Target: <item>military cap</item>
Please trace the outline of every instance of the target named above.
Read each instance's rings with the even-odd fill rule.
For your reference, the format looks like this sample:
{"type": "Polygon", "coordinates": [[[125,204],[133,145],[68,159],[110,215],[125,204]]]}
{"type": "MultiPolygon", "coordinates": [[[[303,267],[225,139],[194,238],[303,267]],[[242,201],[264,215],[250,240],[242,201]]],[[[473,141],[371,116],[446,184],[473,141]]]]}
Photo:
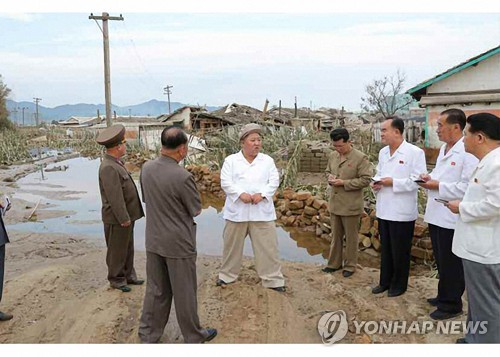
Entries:
{"type": "Polygon", "coordinates": [[[252,133],[260,133],[261,131],[261,126],[255,123],[249,123],[251,124],[247,124],[242,127],[239,133],[239,139],[240,141],[252,133]]]}
{"type": "Polygon", "coordinates": [[[122,124],[118,124],[109,127],[102,131],[98,136],[96,140],[98,144],[103,145],[107,148],[113,147],[119,144],[124,139],[126,130],[122,124]]]}

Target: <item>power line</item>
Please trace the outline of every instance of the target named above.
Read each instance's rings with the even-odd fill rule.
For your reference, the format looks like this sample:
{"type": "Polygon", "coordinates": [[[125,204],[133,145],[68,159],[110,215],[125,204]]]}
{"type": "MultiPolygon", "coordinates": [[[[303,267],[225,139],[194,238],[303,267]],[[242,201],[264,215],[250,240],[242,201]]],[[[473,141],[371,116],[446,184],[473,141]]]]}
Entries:
{"type": "MultiPolygon", "coordinates": [[[[143,73],[147,75],[148,79],[155,83],[158,88],[161,84],[157,79],[148,69],[145,64],[145,62],[140,54],[140,51],[138,50],[134,40],[125,22],[123,22],[123,25],[126,36],[132,45],[133,51],[132,51],[134,54],[140,66],[139,66],[143,73]]],[[[148,83],[144,82],[142,83],[146,84],[148,83]]]]}

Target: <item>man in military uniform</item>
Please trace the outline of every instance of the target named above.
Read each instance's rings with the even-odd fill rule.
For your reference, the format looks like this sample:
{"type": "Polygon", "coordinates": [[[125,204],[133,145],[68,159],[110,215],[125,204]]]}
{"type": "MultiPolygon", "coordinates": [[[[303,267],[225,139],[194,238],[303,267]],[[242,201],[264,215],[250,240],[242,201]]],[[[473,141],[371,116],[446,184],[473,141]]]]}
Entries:
{"type": "MultiPolygon", "coordinates": [[[[1,302],[3,290],[4,269],[5,259],[5,246],[9,241],[7,233],[3,220],[3,214],[10,209],[10,201],[1,199],[0,202],[0,209],[1,207],[0,214],[0,302],[1,302]]],[[[5,313],[0,311],[0,321],[7,321],[13,318],[13,314],[5,313]]]]}
{"type": "Polygon", "coordinates": [[[369,186],[373,171],[373,167],[365,154],[353,148],[348,131],[344,128],[336,128],[330,134],[332,144],[335,149],[329,159],[326,171],[328,183],[331,187],[331,191],[329,203],[329,209],[331,217],[332,241],[327,267],[323,268],[323,272],[331,273],[342,268],[345,259],[343,277],[350,277],[356,270],[358,250],[358,234],[360,217],[363,212],[363,188],[369,186]],[[343,241],[344,235],[346,240],[346,251],[343,255],[343,241]]]}
{"type": "Polygon", "coordinates": [[[144,216],[144,214],[137,189],[132,178],[120,158],[126,154],[125,127],[122,125],[113,125],[100,133],[97,139],[97,143],[106,147],[106,152],[99,169],[99,182],[102,204],[102,217],[107,248],[106,262],[108,267],[108,277],[111,287],[127,292],[132,290],[127,284],[138,285],[144,284],[144,280],[138,280],[133,266],[134,252],[134,240],[133,236],[134,222],[144,216]]]}

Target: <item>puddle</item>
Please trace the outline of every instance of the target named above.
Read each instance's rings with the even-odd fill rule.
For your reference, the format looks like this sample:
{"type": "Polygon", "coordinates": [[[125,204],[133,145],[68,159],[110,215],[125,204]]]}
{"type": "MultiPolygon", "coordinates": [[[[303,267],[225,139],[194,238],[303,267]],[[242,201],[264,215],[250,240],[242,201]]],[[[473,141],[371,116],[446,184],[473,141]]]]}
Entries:
{"type": "MultiPolygon", "coordinates": [[[[100,242],[104,244],[103,228],[100,218],[101,203],[98,186],[98,177],[99,159],[75,158],[47,166],[49,167],[67,165],[68,169],[64,171],[44,172],[43,179],[40,172],[32,173],[17,181],[18,188],[15,193],[14,197],[29,201],[35,204],[40,200],[39,208],[49,206],[53,209],[63,211],[74,211],[76,214],[34,222],[24,222],[9,226],[10,230],[51,233],[79,234],[100,242]]],[[[222,233],[224,225],[222,215],[222,201],[203,194],[202,199],[203,211],[195,220],[198,226],[197,232],[197,246],[199,254],[221,256],[223,247],[222,233]]],[[[305,233],[292,229],[288,232],[277,226],[280,256],[283,260],[322,263],[325,262],[323,255],[328,253],[328,244],[317,239],[313,233],[305,233]]],[[[135,223],[135,247],[139,250],[145,250],[145,218],[135,223]]],[[[244,255],[253,256],[250,239],[246,238],[244,249],[244,255]]]]}

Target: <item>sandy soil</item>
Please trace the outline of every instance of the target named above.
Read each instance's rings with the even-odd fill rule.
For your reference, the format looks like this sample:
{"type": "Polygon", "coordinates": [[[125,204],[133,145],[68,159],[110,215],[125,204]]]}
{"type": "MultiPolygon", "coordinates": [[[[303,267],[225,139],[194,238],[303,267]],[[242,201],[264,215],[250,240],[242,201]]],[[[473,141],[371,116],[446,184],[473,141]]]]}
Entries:
{"type": "MultiPolygon", "coordinates": [[[[198,260],[198,295],[200,319],[203,325],[217,328],[220,334],[210,343],[322,343],[316,327],[319,319],[326,311],[344,310],[351,322],[349,332],[341,343],[452,343],[459,335],[438,335],[433,332],[423,335],[371,335],[354,333],[352,320],[429,320],[428,314],[434,310],[424,300],[436,294],[437,280],[429,277],[427,268],[415,267],[407,293],[399,297],[375,296],[369,291],[378,281],[378,269],[361,258],[357,273],[349,278],[343,278],[340,272],[329,274],[322,273],[318,265],[283,261],[283,271],[288,289],[287,293],[280,293],[261,287],[252,259],[245,259],[239,280],[223,289],[214,285],[221,262],[220,257],[200,256],[198,260]]],[[[0,343],[139,343],[137,333],[145,286],[134,287],[129,294],[110,288],[106,279],[105,250],[100,242],[77,234],[63,235],[10,232],[12,243],[7,245],[5,293],[0,308],[14,314],[14,320],[0,323],[0,343]]],[[[174,315],[171,317],[161,341],[167,343],[181,343],[182,337],[174,315]]],[[[14,208],[8,213],[7,222],[14,223],[21,220],[34,204],[14,202],[14,208]]],[[[139,276],[145,277],[145,252],[136,252],[135,264],[139,276]]],[[[37,214],[53,215],[48,207],[37,214]]],[[[10,191],[3,185],[0,190],[10,191]]],[[[456,320],[465,320],[464,315],[456,320]]]]}

